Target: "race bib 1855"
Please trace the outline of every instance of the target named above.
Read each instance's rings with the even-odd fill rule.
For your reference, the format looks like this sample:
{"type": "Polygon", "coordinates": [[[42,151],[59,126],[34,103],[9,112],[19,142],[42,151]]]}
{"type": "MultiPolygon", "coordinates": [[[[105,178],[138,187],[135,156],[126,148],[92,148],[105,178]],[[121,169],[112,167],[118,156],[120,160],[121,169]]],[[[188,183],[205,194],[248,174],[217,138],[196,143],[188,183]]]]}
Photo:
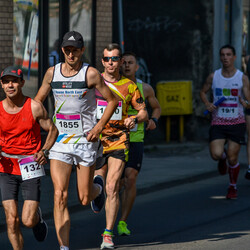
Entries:
{"type": "Polygon", "coordinates": [[[58,113],[57,115],[56,113],[56,125],[58,129],[61,134],[65,133],[68,134],[82,134],[83,132],[82,122],[81,115],[79,114],[62,114],[58,113]]]}

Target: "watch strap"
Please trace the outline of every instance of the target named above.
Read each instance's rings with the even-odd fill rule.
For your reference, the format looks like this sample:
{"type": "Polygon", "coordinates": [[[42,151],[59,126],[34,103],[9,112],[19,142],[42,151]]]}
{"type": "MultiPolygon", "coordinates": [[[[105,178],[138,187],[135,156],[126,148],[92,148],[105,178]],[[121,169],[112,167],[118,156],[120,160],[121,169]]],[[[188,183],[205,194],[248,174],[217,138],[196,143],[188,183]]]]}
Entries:
{"type": "Polygon", "coordinates": [[[158,125],[158,119],[153,117],[153,118],[150,119],[153,120],[156,126],[158,125]]]}

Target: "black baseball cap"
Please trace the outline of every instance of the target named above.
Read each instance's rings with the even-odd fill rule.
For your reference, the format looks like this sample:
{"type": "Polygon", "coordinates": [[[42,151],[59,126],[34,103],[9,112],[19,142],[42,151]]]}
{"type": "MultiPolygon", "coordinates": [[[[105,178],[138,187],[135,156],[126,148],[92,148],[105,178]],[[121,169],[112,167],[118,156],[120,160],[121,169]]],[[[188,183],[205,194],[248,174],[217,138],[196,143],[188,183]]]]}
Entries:
{"type": "Polygon", "coordinates": [[[64,35],[63,40],[61,46],[61,47],[72,46],[77,48],[81,48],[84,47],[84,43],[82,35],[79,32],[75,31],[70,31],[68,32],[64,35]]]}
{"type": "Polygon", "coordinates": [[[20,80],[23,80],[23,73],[21,69],[15,66],[9,66],[5,68],[1,73],[1,79],[5,76],[14,76],[22,79],[20,80]]]}

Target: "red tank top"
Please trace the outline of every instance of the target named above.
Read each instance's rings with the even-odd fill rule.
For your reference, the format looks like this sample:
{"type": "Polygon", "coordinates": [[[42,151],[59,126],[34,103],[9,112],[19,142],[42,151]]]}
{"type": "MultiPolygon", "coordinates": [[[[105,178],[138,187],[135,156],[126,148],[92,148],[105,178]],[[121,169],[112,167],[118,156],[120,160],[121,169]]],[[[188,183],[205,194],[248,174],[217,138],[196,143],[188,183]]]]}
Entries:
{"type": "MultiPolygon", "coordinates": [[[[27,97],[22,109],[18,113],[14,114],[10,114],[5,111],[3,107],[3,103],[1,101],[0,103],[0,146],[2,151],[8,154],[21,155],[31,155],[39,151],[41,147],[41,139],[40,126],[34,119],[31,108],[31,98],[27,97]]],[[[0,172],[9,173],[15,175],[21,175],[17,159],[3,157],[0,161],[0,172]]]]}

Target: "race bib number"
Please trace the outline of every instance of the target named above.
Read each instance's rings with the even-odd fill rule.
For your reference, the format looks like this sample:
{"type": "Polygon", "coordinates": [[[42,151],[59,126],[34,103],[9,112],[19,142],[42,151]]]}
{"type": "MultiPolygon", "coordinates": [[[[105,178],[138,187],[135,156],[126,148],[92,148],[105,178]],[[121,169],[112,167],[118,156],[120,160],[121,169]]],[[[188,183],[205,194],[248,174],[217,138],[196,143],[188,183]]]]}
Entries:
{"type": "Polygon", "coordinates": [[[40,165],[35,161],[33,156],[28,156],[30,157],[23,158],[19,160],[19,164],[21,172],[22,179],[23,181],[34,178],[40,177],[45,175],[44,167],[41,165],[40,165]]]}
{"type": "MultiPolygon", "coordinates": [[[[97,119],[101,119],[102,116],[107,106],[107,102],[102,100],[98,100],[97,103],[97,119]]],[[[119,101],[118,106],[110,119],[111,120],[122,120],[122,101],[119,101]]]]}
{"type": "Polygon", "coordinates": [[[238,107],[219,107],[218,110],[218,116],[224,118],[237,118],[238,116],[238,107]]]}
{"type": "Polygon", "coordinates": [[[56,114],[56,125],[58,129],[60,134],[65,134],[63,133],[70,134],[81,134],[83,133],[83,129],[81,115],[79,114],[56,114]]]}

